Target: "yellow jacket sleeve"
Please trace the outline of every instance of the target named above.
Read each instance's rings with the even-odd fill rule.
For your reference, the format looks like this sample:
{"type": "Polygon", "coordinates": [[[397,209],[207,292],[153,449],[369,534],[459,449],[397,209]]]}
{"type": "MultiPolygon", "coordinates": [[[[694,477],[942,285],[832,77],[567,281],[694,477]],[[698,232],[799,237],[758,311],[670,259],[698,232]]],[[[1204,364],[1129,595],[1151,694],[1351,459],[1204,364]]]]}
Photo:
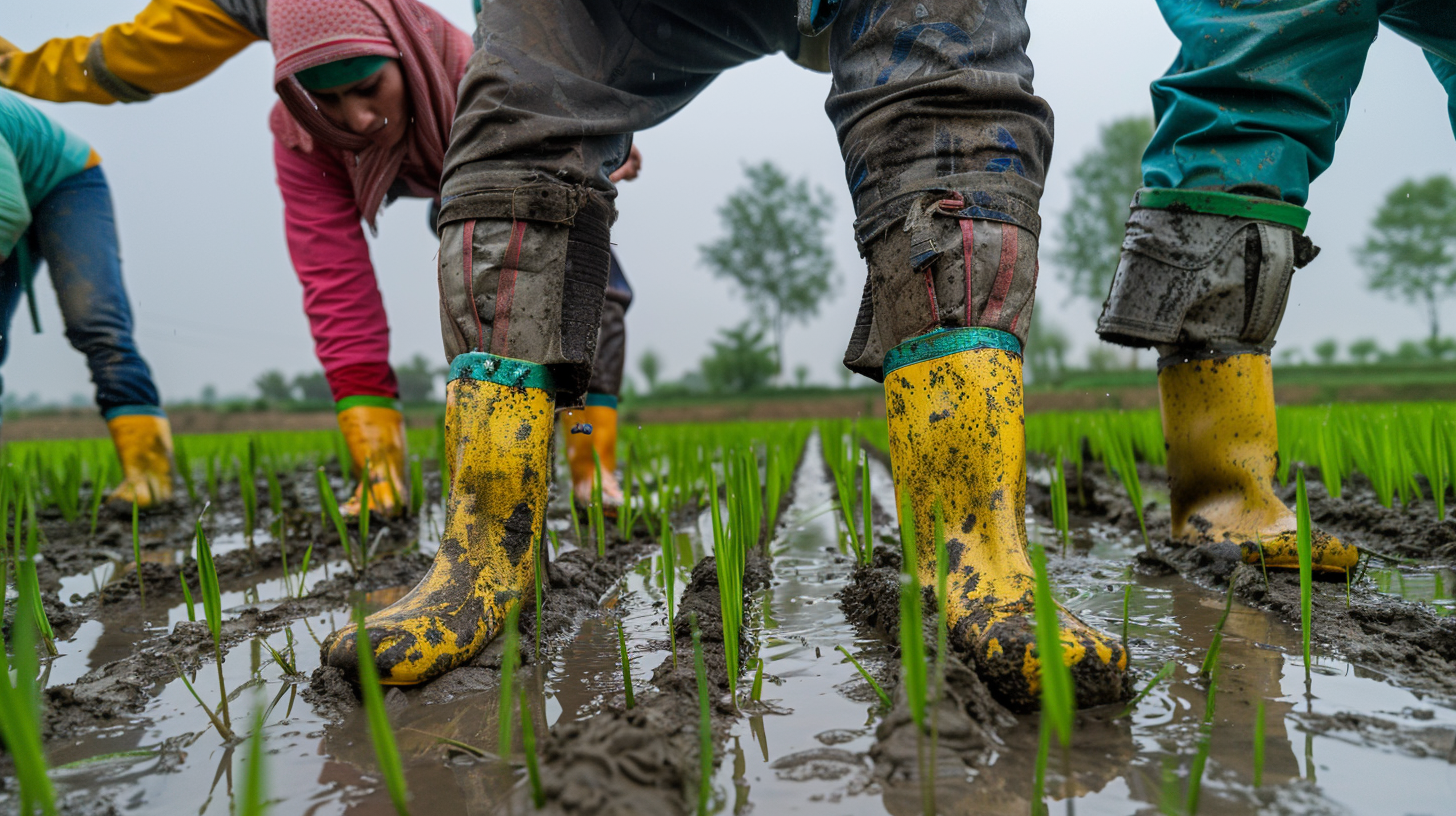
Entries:
{"type": "Polygon", "coordinates": [[[259,37],[241,25],[211,0],[153,0],[130,22],[113,24],[98,35],[51,39],[32,51],[6,50],[7,43],[0,41],[0,85],[34,98],[56,101],[85,101],[100,104],[143,101],[155,94],[178,90],[200,80],[259,37]]]}

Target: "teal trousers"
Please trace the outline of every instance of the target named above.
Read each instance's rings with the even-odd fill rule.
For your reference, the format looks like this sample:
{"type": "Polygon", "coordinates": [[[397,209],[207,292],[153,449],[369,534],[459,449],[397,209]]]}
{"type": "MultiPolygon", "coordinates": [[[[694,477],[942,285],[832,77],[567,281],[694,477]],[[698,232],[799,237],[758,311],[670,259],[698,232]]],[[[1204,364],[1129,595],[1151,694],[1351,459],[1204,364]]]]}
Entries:
{"type": "Polygon", "coordinates": [[[1307,202],[1309,183],[1329,167],[1370,47],[1381,24],[1419,46],[1448,95],[1448,112],[1456,131],[1456,0],[1158,0],[1161,12],[1182,46],[1170,70],[1151,85],[1157,128],[1141,164],[1145,187],[1214,190],[1275,198],[1302,206],[1307,202]]]}

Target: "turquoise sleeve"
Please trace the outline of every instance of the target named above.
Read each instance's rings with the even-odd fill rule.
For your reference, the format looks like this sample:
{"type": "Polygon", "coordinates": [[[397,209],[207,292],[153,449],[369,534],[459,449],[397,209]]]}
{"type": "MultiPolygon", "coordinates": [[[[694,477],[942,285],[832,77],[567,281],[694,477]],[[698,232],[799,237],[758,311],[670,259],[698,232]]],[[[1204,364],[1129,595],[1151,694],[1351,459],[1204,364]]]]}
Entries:
{"type": "Polygon", "coordinates": [[[14,152],[7,141],[0,137],[0,261],[8,258],[31,224],[31,212],[25,193],[23,181],[14,152]]]}

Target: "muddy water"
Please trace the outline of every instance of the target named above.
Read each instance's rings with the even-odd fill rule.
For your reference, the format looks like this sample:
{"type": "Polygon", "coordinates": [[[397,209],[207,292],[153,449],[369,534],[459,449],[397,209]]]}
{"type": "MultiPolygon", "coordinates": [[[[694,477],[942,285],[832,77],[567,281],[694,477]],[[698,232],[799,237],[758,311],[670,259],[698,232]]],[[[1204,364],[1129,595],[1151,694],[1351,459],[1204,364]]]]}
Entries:
{"type": "MultiPolygon", "coordinates": [[[[1224,631],[1200,813],[1447,813],[1456,792],[1456,709],[1394,687],[1382,677],[1326,655],[1317,655],[1306,687],[1298,630],[1235,602],[1224,631]],[[1254,788],[1252,751],[1256,703],[1263,700],[1267,735],[1262,788],[1254,788]]],[[[813,438],[773,544],[775,578],[750,615],[766,670],[762,705],[745,704],[713,781],[719,812],[862,814],[921,812],[915,800],[880,790],[867,755],[879,720],[873,694],[834,647],[842,644],[882,679],[895,673],[886,645],[849,627],[833,596],[848,580],[850,564],[840,551],[832,488],[824,477],[813,438]]],[[[1053,813],[1152,813],[1167,798],[1182,804],[1208,698],[1208,682],[1196,676],[1225,599],[1175,576],[1134,576],[1127,568],[1141,543],[1111,525],[1095,524],[1077,529],[1071,557],[1050,559],[1068,607],[1114,633],[1122,629],[1124,587],[1130,584],[1128,636],[1143,681],[1170,659],[1177,670],[1125,719],[1106,709],[1080,715],[1071,751],[1053,751],[1045,794],[1053,813]]],[[[55,771],[62,796],[77,804],[108,801],[127,813],[228,814],[242,752],[222,744],[181,682],[157,684],[144,711],[79,739],[49,744],[51,762],[58,766],[112,754],[116,757],[55,771]]],[[[307,679],[287,676],[260,645],[244,642],[229,651],[224,667],[234,721],[242,731],[257,707],[267,708],[268,784],[275,814],[391,813],[360,712],[332,725],[300,696],[307,679]]],[[[524,773],[507,762],[476,758],[436,743],[443,736],[498,754],[520,755],[519,738],[504,752],[498,741],[498,675],[488,652],[481,667],[419,690],[387,696],[417,813],[495,813],[524,773]]],[[[653,557],[626,574],[571,640],[521,675],[538,728],[590,717],[623,695],[615,624],[623,623],[638,692],[669,653],[659,559],[653,557]]],[[[1037,725],[1034,717],[1023,717],[994,755],[959,784],[941,785],[941,813],[1029,813],[1037,725]]],[[[48,686],[69,682],[186,620],[185,606],[158,605],[85,622],[51,665],[48,686]]],[[[1378,589],[1448,607],[1456,574],[1405,567],[1370,571],[1378,589]]],[[[348,617],[344,608],[292,622],[298,672],[305,678],[319,665],[318,642],[348,617]]],[[[224,596],[224,607],[266,606],[296,591],[275,574],[224,596]]],[[[683,566],[712,548],[699,525],[689,525],[676,537],[683,566]]],[[[888,519],[892,490],[888,470],[875,461],[870,477],[881,519],[888,519]]],[[[89,592],[117,567],[102,563],[96,572],[65,578],[62,597],[89,592]]],[[[216,701],[216,667],[205,663],[194,680],[205,700],[216,701]]],[[[1029,533],[1058,552],[1053,535],[1033,516],[1029,533]]],[[[308,584],[347,567],[327,562],[310,569],[308,584]]],[[[420,549],[432,550],[431,522],[421,520],[420,549]]],[[[381,607],[394,595],[372,592],[365,601],[381,607]]],[[[278,631],[267,642],[282,649],[287,639],[278,631]]],[[[570,529],[562,515],[551,526],[570,529]]]]}

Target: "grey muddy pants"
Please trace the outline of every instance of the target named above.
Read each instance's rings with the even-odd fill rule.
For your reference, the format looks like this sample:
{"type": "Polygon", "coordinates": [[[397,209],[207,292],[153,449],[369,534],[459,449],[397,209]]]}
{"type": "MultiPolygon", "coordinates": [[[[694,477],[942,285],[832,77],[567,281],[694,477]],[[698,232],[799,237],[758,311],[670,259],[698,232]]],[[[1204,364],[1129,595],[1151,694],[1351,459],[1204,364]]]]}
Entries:
{"type": "MultiPolygon", "coordinates": [[[[608,240],[615,190],[607,177],[626,157],[633,133],[666,120],[728,68],[780,51],[794,57],[800,45],[794,0],[495,0],[482,6],[475,53],[463,82],[442,184],[440,277],[443,332],[448,355],[480,350],[549,365],[565,402],[584,394],[596,343],[608,267],[608,240]]],[[[1023,0],[848,0],[827,35],[833,83],[825,108],[836,128],[856,215],[856,238],[870,268],[861,310],[844,362],[854,370],[878,379],[883,353],[904,340],[940,326],[991,326],[1026,338],[1034,291],[1039,201],[1052,142],[1052,111],[1033,91],[1023,0]]]]}

